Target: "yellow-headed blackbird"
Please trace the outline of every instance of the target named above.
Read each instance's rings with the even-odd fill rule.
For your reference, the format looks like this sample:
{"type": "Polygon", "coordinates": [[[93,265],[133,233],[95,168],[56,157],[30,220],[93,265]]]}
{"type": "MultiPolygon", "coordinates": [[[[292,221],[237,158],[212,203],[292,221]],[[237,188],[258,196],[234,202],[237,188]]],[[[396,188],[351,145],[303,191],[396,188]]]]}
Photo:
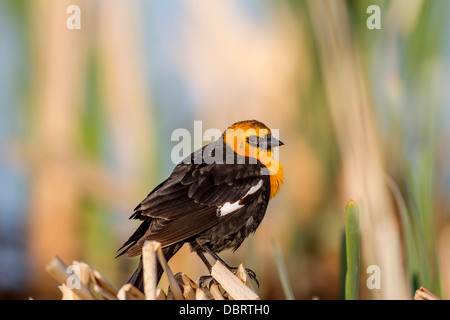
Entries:
{"type": "MultiPolygon", "coordinates": [[[[265,214],[269,200],[277,194],[283,182],[283,167],[274,157],[274,148],[284,144],[272,136],[270,129],[258,121],[252,120],[238,122],[229,127],[217,141],[213,142],[194,152],[175,167],[169,178],[157,186],[135,209],[130,219],[139,219],[143,222],[120,249],[119,256],[125,253],[128,258],[140,255],[145,240],[155,240],[161,243],[165,257],[168,261],[185,243],[189,243],[191,249],[197,253],[211,272],[211,266],[204,255],[205,251],[218,259],[217,253],[228,248],[236,250],[251,233],[255,232],[265,214]]],[[[137,269],[128,282],[143,290],[142,259],[137,269]]],[[[163,272],[162,267],[158,264],[158,282],[163,272]]]]}

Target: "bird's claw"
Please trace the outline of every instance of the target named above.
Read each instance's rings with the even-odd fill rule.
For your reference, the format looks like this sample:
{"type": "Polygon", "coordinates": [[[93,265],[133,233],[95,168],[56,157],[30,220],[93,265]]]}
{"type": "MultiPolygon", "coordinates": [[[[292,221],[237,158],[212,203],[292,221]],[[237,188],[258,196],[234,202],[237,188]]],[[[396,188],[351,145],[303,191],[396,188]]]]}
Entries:
{"type": "MultiPolygon", "coordinates": [[[[209,288],[212,283],[216,283],[217,285],[217,281],[210,275],[203,275],[205,276],[201,276],[198,280],[198,283],[199,287],[208,288],[209,288]]],[[[259,282],[254,271],[248,268],[245,268],[245,270],[251,280],[255,282],[258,288],[259,288],[259,282]]],[[[238,271],[238,267],[228,267],[228,268],[232,273],[236,275],[238,271]]]]}
{"type": "Polygon", "coordinates": [[[200,276],[200,277],[198,281],[198,286],[202,288],[209,288],[212,282],[213,283],[217,283],[215,279],[210,275],[209,275],[200,276]]]}

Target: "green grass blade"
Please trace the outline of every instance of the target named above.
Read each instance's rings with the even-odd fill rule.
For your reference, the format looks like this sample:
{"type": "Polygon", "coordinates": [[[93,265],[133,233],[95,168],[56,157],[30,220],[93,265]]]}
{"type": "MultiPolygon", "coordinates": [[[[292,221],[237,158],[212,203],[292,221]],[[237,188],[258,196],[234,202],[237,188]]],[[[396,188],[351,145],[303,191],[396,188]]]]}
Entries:
{"type": "Polygon", "coordinates": [[[272,242],[275,259],[276,264],[278,272],[281,282],[284,293],[287,300],[294,300],[294,297],[292,289],[289,282],[286,267],[278,245],[274,239],[272,242]]]}
{"type": "Polygon", "coordinates": [[[341,235],[340,248],[340,259],[339,288],[339,292],[338,299],[341,300],[345,300],[346,277],[347,269],[346,245],[346,241],[345,230],[343,230],[341,235]]]}
{"type": "Polygon", "coordinates": [[[345,296],[346,300],[354,300],[358,299],[359,274],[360,258],[360,243],[359,220],[359,206],[352,200],[347,204],[346,211],[346,245],[347,269],[345,287],[345,296]]]}
{"type": "Polygon", "coordinates": [[[396,182],[390,177],[386,175],[386,182],[392,194],[398,209],[403,233],[403,240],[406,253],[406,266],[410,284],[412,290],[411,294],[413,297],[415,292],[420,286],[417,282],[419,279],[421,264],[419,249],[420,245],[418,245],[415,235],[414,225],[407,207],[407,205],[396,182]]]}

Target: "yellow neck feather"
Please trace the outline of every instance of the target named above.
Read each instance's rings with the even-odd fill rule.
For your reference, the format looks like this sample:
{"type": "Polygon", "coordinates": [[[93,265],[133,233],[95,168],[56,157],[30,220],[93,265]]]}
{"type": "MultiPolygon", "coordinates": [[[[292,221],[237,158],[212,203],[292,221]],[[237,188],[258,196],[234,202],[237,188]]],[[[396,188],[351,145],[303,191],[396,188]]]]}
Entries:
{"type": "Polygon", "coordinates": [[[271,172],[270,179],[270,198],[272,198],[276,196],[276,195],[280,190],[282,186],[284,180],[284,176],[283,174],[284,170],[281,164],[277,161],[278,163],[278,170],[275,172],[273,172],[270,167],[269,170],[270,174],[271,172]]]}

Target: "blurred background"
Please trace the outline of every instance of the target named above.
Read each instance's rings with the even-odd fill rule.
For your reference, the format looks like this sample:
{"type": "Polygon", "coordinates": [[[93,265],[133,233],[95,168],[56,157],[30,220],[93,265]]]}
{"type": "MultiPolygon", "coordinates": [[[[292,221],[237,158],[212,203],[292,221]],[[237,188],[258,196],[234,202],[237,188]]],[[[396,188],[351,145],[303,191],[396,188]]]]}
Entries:
{"type": "MultiPolygon", "coordinates": [[[[114,258],[118,249],[139,224],[128,219],[136,205],[175,168],[169,157],[176,142],[171,141],[171,132],[179,127],[192,131],[194,120],[202,120],[204,129],[215,128],[222,130],[238,120],[256,119],[278,130],[285,145],[280,151],[280,160],[285,169],[285,183],[279,195],[271,201],[263,224],[235,253],[225,252],[221,255],[231,265],[243,264],[257,273],[260,284],[259,293],[263,299],[284,299],[271,241],[279,243],[295,299],[343,299],[342,239],[345,223],[345,205],[351,198],[359,204],[362,248],[360,297],[366,299],[410,299],[421,284],[444,298],[450,298],[450,89],[450,0],[384,0],[215,0],[129,1],[107,0],[0,0],[0,299],[60,299],[57,283],[43,269],[55,254],[68,263],[76,259],[91,264],[119,288],[128,279],[137,264],[136,259],[114,258]],[[70,30],[66,27],[67,7],[73,3],[81,8],[81,30],[70,30]],[[372,264],[381,267],[381,289],[368,290],[366,268],[372,264]],[[381,30],[367,29],[368,7],[374,3],[381,8],[381,30]]],[[[183,271],[193,279],[208,273],[199,259],[186,247],[169,262],[173,272],[183,271]]]]}

